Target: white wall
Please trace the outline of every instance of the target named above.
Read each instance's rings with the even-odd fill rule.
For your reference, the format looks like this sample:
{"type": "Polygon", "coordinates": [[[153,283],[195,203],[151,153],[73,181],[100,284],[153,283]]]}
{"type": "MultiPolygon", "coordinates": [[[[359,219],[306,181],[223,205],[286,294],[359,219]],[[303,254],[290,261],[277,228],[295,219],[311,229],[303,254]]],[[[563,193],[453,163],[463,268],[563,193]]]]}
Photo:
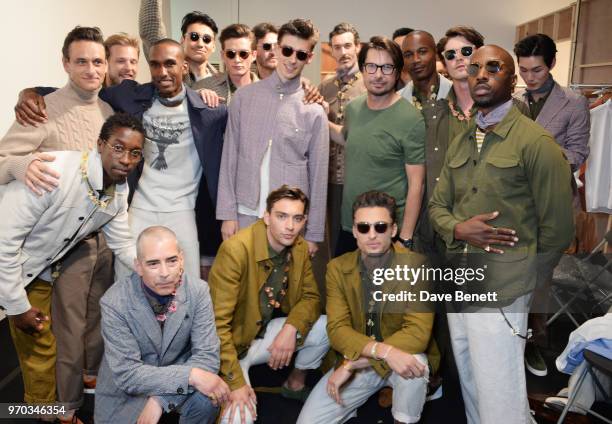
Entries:
{"type": "MultiPolygon", "coordinates": [[[[2,40],[2,63],[0,79],[0,90],[2,97],[0,104],[0,137],[4,134],[14,120],[13,108],[19,91],[25,87],[40,85],[62,87],[68,80],[61,64],[61,48],[65,36],[75,25],[88,26],[99,26],[105,36],[121,31],[138,36],[138,0],[108,0],[102,1],[80,0],[21,0],[3,2],[3,11],[0,15],[0,32],[2,40]]],[[[144,82],[150,81],[150,75],[142,54],[138,80],[144,82]]]]}

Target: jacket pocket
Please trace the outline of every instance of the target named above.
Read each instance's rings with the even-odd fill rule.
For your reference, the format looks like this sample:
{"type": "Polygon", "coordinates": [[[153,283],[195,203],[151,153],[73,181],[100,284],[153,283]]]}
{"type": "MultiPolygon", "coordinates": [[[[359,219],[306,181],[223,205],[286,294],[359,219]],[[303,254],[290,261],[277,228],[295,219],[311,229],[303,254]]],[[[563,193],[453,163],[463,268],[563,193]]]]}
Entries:
{"type": "Polygon", "coordinates": [[[523,170],[517,157],[513,156],[508,156],[504,157],[498,156],[494,156],[485,158],[486,166],[486,171],[484,175],[484,188],[487,192],[492,194],[499,193],[503,193],[503,197],[507,199],[515,195],[524,191],[527,186],[526,178],[524,177],[523,170]]]}

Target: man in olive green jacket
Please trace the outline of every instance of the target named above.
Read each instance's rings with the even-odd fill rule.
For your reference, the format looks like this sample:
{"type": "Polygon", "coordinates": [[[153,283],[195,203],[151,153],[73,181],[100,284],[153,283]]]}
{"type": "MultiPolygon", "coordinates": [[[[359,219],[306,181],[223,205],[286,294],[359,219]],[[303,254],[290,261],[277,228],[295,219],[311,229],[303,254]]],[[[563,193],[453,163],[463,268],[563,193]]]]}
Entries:
{"type": "Polygon", "coordinates": [[[550,276],[563,251],[570,243],[574,233],[570,167],[562,152],[548,132],[519,112],[512,102],[511,91],[516,81],[513,58],[506,51],[496,46],[483,46],[475,52],[468,69],[470,91],[478,110],[475,121],[450,144],[440,177],[429,205],[431,221],[435,230],[444,240],[448,249],[463,269],[476,267],[485,271],[485,278],[474,287],[478,294],[496,293],[497,301],[476,305],[475,313],[466,312],[447,314],[455,359],[459,372],[468,423],[529,423],[531,419],[527,397],[523,358],[527,329],[527,317],[533,289],[550,276]]]}
{"type": "MultiPolygon", "coordinates": [[[[393,404],[392,413],[396,422],[409,423],[418,421],[425,401],[429,371],[426,351],[430,343],[433,315],[427,307],[399,297],[412,289],[424,289],[424,281],[403,281],[401,275],[389,279],[386,272],[399,268],[420,269],[425,263],[425,257],[401,247],[393,247],[392,239],[397,233],[395,199],[386,193],[371,191],[359,195],[353,205],[353,233],[359,249],[334,259],[329,263],[326,277],[327,297],[328,335],[333,348],[344,361],[324,376],[314,388],[301,412],[298,424],[321,424],[343,422],[355,414],[356,409],[381,388],[387,386],[393,387],[393,404]],[[396,295],[394,300],[388,295],[396,295]]],[[[437,357],[430,365],[437,368],[437,357]]]]}
{"type": "Polygon", "coordinates": [[[248,372],[251,365],[267,363],[273,370],[289,366],[294,352],[298,351],[294,369],[282,389],[282,394],[296,399],[308,393],[304,385],[305,370],[318,368],[330,347],[325,329],[326,317],[320,315],[320,296],[312,271],[307,244],[300,234],[306,223],[308,208],[308,198],[300,189],[285,185],[269,194],[263,219],[240,231],[222,244],[212,267],[209,282],[215,314],[217,331],[221,342],[221,375],[231,388],[230,402],[222,414],[222,423],[243,423],[252,423],[256,418],[255,395],[250,383],[248,372]]]}

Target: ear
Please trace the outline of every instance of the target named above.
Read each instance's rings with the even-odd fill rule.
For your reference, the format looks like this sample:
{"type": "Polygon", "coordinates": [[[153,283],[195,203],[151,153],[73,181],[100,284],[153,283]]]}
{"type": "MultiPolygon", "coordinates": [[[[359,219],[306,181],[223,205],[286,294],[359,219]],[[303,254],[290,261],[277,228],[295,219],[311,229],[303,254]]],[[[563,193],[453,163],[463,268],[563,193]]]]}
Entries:
{"type": "Polygon", "coordinates": [[[357,239],[357,233],[358,235],[356,228],[356,227],[354,224],[352,228],[352,233],[354,238],[357,239]]]}
{"type": "Polygon", "coordinates": [[[97,143],[97,147],[98,153],[102,154],[102,149],[104,142],[101,138],[98,138],[97,143]]]}
{"type": "Polygon", "coordinates": [[[553,60],[549,69],[550,70],[551,70],[555,67],[556,63],[556,58],[557,57],[553,58],[553,60]]]}
{"type": "Polygon", "coordinates": [[[182,73],[183,75],[187,75],[189,71],[189,66],[186,60],[183,60],[182,67],[182,73]]]}
{"type": "Polygon", "coordinates": [[[270,225],[270,214],[266,209],[265,213],[264,211],[263,220],[267,227],[268,226],[270,225]]]}
{"type": "Polygon", "coordinates": [[[513,92],[515,88],[517,83],[517,75],[515,74],[511,76],[511,86],[513,92]]]}
{"type": "Polygon", "coordinates": [[[134,261],[134,269],[138,275],[143,276],[143,268],[138,258],[135,258],[134,261]]]}
{"type": "Polygon", "coordinates": [[[394,238],[396,237],[398,231],[398,227],[396,223],[395,223],[393,224],[392,225],[392,230],[391,237],[394,238]]]}
{"type": "Polygon", "coordinates": [[[69,64],[69,59],[63,56],[62,57],[62,62],[65,72],[69,72],[68,68],[69,64]]]}
{"type": "Polygon", "coordinates": [[[358,55],[360,51],[362,46],[361,42],[358,42],[356,45],[356,52],[358,55]]]}
{"type": "Polygon", "coordinates": [[[312,51],[309,55],[305,63],[308,64],[310,64],[314,59],[314,51],[312,51]]]}

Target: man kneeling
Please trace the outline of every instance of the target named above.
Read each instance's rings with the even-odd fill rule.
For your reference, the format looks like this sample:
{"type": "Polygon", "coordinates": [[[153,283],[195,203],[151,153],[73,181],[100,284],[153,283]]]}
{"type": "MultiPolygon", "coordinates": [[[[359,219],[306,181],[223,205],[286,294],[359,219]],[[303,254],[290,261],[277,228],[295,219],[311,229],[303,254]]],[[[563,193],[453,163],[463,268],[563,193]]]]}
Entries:
{"type": "MultiPolygon", "coordinates": [[[[342,423],[354,416],[358,407],[365,403],[370,396],[385,386],[393,387],[393,401],[392,414],[397,424],[418,422],[425,401],[429,371],[425,352],[429,345],[434,315],[424,309],[414,308],[417,312],[406,312],[407,303],[400,302],[376,302],[374,291],[392,293],[411,286],[405,282],[387,281],[377,286],[373,281],[375,270],[382,268],[408,267],[419,268],[424,264],[425,257],[393,244],[392,239],[397,233],[395,199],[385,193],[371,191],[359,195],[353,204],[353,233],[359,249],[331,260],[326,274],[328,333],[331,344],[343,362],[324,376],[314,388],[303,408],[297,424],[315,424],[342,423]]],[[[417,281],[413,287],[422,287],[422,281],[417,281]]]]}
{"type": "Polygon", "coordinates": [[[228,400],[229,388],[217,374],[219,367],[219,341],[215,330],[213,310],[207,284],[201,280],[188,277],[183,271],[183,256],[174,233],[165,227],[157,226],[145,229],[138,237],[135,265],[136,272],[129,278],[115,283],[101,300],[102,318],[102,332],[105,350],[96,390],[95,423],[157,423],[163,412],[176,411],[181,415],[181,423],[213,423],[217,415],[217,406],[228,400]]]}
{"type": "Polygon", "coordinates": [[[275,370],[289,365],[296,350],[295,368],[280,392],[286,397],[303,399],[308,392],[304,385],[306,370],[318,368],[329,347],[325,326],[325,316],[320,316],[320,296],[312,271],[307,244],[300,234],[306,223],[308,210],[308,198],[301,190],[284,185],[268,195],[263,219],[243,229],[222,244],[210,272],[210,286],[215,312],[217,329],[221,342],[221,374],[231,388],[230,403],[223,414],[222,423],[252,423],[256,418],[256,399],[248,375],[250,366],[266,363],[275,370]]]}

